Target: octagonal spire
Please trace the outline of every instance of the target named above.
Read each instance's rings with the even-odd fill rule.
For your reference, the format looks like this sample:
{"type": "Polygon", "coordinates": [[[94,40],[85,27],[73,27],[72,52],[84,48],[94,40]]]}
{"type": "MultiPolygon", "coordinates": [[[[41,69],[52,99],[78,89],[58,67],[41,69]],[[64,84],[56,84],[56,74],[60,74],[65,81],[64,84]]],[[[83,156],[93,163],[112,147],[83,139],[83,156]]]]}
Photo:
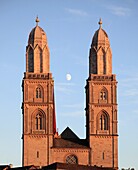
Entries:
{"type": "Polygon", "coordinates": [[[38,27],[39,20],[37,15],[35,22],[36,20],[36,25],[31,31],[29,35],[28,41],[28,45],[26,51],[26,58],[27,56],[26,63],[26,70],[27,72],[42,73],[49,73],[50,71],[50,64],[49,62],[50,58],[49,49],[48,47],[46,34],[44,30],[39,26],[38,27]]]}
{"type": "Polygon", "coordinates": [[[110,46],[110,42],[107,34],[102,28],[102,20],[100,19],[98,23],[99,24],[99,28],[95,33],[92,39],[91,50],[90,48],[89,63],[89,73],[92,74],[112,74],[112,54],[110,46]]]}

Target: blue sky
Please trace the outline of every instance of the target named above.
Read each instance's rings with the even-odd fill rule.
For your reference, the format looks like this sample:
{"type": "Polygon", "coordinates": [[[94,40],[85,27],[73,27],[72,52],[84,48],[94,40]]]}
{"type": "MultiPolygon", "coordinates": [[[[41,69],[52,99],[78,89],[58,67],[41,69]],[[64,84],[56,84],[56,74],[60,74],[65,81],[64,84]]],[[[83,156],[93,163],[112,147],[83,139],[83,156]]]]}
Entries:
{"type": "Polygon", "coordinates": [[[35,19],[38,14],[40,21],[39,25],[45,30],[47,37],[50,50],[51,68],[55,82],[56,114],[59,133],[63,131],[65,127],[69,126],[81,138],[85,138],[85,93],[84,89],[88,75],[88,58],[89,50],[94,32],[99,28],[98,23],[100,16],[103,21],[103,28],[107,33],[109,37],[113,56],[113,73],[117,75],[118,85],[118,109],[119,131],[119,167],[133,167],[138,169],[138,145],[138,135],[137,131],[138,127],[138,108],[137,110],[138,101],[137,97],[138,93],[138,58],[137,54],[138,24],[138,4],[137,0],[84,0],[72,0],[68,1],[62,0],[25,0],[21,1],[17,0],[0,0],[0,19],[1,23],[0,34],[0,72],[1,76],[0,91],[0,146],[0,164],[8,164],[12,163],[15,166],[21,166],[22,150],[21,140],[22,132],[22,114],[21,110],[22,96],[21,84],[25,67],[25,51],[30,31],[35,25],[35,19]],[[66,73],[70,73],[72,77],[71,81],[66,80],[66,73]]]}

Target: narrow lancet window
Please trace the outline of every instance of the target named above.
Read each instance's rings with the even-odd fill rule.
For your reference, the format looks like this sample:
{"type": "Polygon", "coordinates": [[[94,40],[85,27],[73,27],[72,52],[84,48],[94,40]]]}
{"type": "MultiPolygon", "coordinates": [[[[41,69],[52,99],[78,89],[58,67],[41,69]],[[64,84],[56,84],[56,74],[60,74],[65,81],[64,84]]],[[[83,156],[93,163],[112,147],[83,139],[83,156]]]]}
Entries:
{"type": "Polygon", "coordinates": [[[36,90],[36,98],[42,98],[42,92],[40,87],[37,87],[36,90]]]}
{"type": "Polygon", "coordinates": [[[39,151],[37,151],[37,158],[39,158],[39,151]]]}
{"type": "Polygon", "coordinates": [[[36,130],[42,130],[43,129],[42,122],[42,115],[41,114],[37,114],[36,117],[36,130]]]}
{"type": "Polygon", "coordinates": [[[104,114],[101,114],[99,122],[100,122],[100,130],[108,130],[108,119],[107,115],[103,113],[104,114]]]}
{"type": "Polygon", "coordinates": [[[33,72],[34,70],[34,53],[32,48],[31,47],[28,53],[28,70],[29,72],[33,72]]]}
{"type": "Polygon", "coordinates": [[[105,153],[103,151],[102,155],[103,161],[105,158],[105,153]]]}
{"type": "Polygon", "coordinates": [[[100,92],[100,99],[103,100],[107,100],[107,95],[106,91],[101,90],[103,91],[100,92]]]}

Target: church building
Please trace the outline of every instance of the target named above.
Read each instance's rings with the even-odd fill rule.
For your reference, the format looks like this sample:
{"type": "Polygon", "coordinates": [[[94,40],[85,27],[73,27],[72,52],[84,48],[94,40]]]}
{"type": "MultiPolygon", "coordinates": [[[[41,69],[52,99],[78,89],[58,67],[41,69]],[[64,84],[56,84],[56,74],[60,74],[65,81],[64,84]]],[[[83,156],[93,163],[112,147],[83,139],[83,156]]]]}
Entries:
{"type": "Polygon", "coordinates": [[[22,83],[23,99],[22,105],[23,123],[23,135],[22,139],[23,143],[23,166],[29,166],[33,165],[37,167],[48,166],[54,163],[69,164],[69,165],[92,166],[112,168],[118,169],[118,134],[117,129],[118,125],[117,116],[117,86],[116,75],[112,73],[112,53],[108,36],[106,32],[102,28],[102,20],[99,21],[99,28],[94,34],[90,48],[89,55],[89,74],[87,79],[85,88],[86,96],[86,106],[85,110],[86,120],[86,139],[81,139],[69,128],[67,128],[59,135],[56,130],[56,120],[54,96],[54,80],[51,72],[50,71],[50,53],[46,34],[42,28],[38,25],[39,21],[38,16],[36,19],[36,25],[29,34],[28,43],[26,49],[26,71],[25,71],[22,83]]]}

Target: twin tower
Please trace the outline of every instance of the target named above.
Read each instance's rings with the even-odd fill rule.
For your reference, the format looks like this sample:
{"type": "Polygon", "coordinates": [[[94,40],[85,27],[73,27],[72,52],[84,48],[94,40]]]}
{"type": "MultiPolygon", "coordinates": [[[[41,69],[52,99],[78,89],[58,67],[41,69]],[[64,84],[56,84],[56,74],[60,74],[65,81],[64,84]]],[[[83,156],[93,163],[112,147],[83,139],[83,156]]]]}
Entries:
{"type": "Polygon", "coordinates": [[[93,37],[89,55],[89,75],[87,80],[85,89],[86,93],[86,139],[80,139],[70,128],[66,128],[60,135],[57,134],[56,129],[56,121],[54,97],[54,82],[50,68],[50,54],[48,46],[46,34],[42,28],[37,25],[39,21],[37,17],[36,22],[36,26],[30,33],[26,50],[26,73],[25,71],[22,84],[23,96],[22,110],[23,116],[23,166],[33,165],[38,166],[45,166],[57,162],[71,164],[75,164],[92,166],[109,167],[117,169],[118,167],[118,153],[117,110],[117,86],[116,75],[112,74],[112,53],[108,36],[102,28],[102,20],[99,21],[99,28],[95,33],[93,37]]]}

